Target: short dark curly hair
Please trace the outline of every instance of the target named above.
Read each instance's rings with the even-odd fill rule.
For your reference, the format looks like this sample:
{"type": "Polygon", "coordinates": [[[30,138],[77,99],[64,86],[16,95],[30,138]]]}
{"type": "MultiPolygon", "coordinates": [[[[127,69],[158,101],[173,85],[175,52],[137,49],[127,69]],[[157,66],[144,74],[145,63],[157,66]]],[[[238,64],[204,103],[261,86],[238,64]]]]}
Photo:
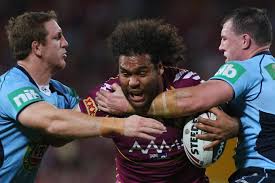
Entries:
{"type": "Polygon", "coordinates": [[[227,22],[231,20],[232,22],[235,33],[239,35],[241,34],[248,33],[255,41],[258,45],[262,46],[273,43],[272,42],[273,37],[272,29],[272,25],[270,21],[266,10],[253,7],[241,7],[243,8],[238,8],[234,10],[229,14],[225,16],[225,17],[222,21],[222,26],[227,22]]]}
{"type": "Polygon", "coordinates": [[[131,56],[145,54],[149,54],[151,58],[151,62],[155,65],[161,62],[164,66],[174,66],[178,63],[183,62],[184,58],[185,47],[183,43],[183,39],[179,36],[176,27],[164,22],[164,20],[160,19],[137,19],[139,20],[128,21],[119,23],[108,39],[109,45],[116,60],[118,60],[119,56],[122,55],[131,56]]]}
{"type": "Polygon", "coordinates": [[[26,12],[14,18],[14,17],[10,18],[8,24],[5,28],[7,33],[9,44],[10,47],[13,55],[17,60],[22,60],[26,58],[29,54],[31,51],[31,45],[33,41],[37,41],[43,44],[45,44],[47,34],[48,34],[44,25],[44,23],[51,20],[56,20],[57,22],[57,17],[55,12],[53,11],[49,11],[47,12],[26,12]]]}

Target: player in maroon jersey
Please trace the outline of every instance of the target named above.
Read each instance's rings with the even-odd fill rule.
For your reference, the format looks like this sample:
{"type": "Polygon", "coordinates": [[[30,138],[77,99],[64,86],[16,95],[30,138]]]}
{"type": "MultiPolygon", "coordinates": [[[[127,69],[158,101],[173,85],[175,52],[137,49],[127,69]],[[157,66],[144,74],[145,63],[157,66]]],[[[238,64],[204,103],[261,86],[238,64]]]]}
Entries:
{"type": "MultiPolygon", "coordinates": [[[[159,20],[138,20],[121,23],[119,24],[109,38],[114,57],[119,62],[119,75],[107,81],[89,92],[87,97],[80,102],[81,111],[93,116],[102,116],[113,115],[99,110],[95,102],[96,94],[99,90],[109,92],[120,85],[129,102],[138,114],[145,114],[153,99],[161,92],[178,88],[193,86],[200,83],[200,78],[197,74],[193,72],[172,67],[183,60],[184,45],[182,39],[178,36],[176,28],[159,20]]],[[[157,136],[155,140],[146,140],[138,138],[132,138],[115,135],[108,137],[112,138],[117,148],[116,161],[116,178],[118,183],[150,182],[153,183],[205,183],[209,181],[205,174],[205,169],[201,169],[197,168],[190,163],[184,152],[182,137],[182,128],[189,118],[178,118],[176,119],[158,119],[167,127],[167,131],[161,135],[157,136]]]]}

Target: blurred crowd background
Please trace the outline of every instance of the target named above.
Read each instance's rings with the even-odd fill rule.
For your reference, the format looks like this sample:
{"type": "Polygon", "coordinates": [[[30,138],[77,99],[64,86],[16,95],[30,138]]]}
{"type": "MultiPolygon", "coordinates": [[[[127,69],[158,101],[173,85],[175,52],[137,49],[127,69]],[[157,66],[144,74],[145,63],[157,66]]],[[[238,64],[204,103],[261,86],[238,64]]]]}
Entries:
{"type": "MultiPolygon", "coordinates": [[[[174,25],[179,29],[179,33],[183,38],[187,47],[186,56],[186,61],[181,66],[199,73],[203,79],[207,79],[214,74],[218,67],[224,63],[224,57],[218,50],[220,39],[220,32],[221,28],[220,23],[224,15],[235,8],[245,6],[254,6],[267,9],[274,28],[275,26],[275,1],[271,0],[242,0],[238,1],[232,0],[228,1],[214,0],[144,0],[80,0],[76,1],[66,0],[49,0],[45,1],[25,0],[0,0],[0,75],[8,69],[16,64],[10,53],[4,27],[11,16],[16,16],[26,11],[40,11],[55,10],[59,18],[59,23],[63,30],[65,36],[69,43],[69,55],[66,69],[55,76],[55,78],[76,89],[80,96],[84,96],[89,88],[93,87],[102,82],[111,76],[117,73],[116,63],[113,59],[110,51],[107,46],[106,39],[112,31],[119,21],[130,20],[138,18],[161,18],[174,25]]],[[[98,138],[93,139],[83,140],[71,143],[62,148],[50,148],[42,163],[36,183],[68,183],[79,182],[83,183],[94,182],[106,183],[115,182],[115,177],[114,158],[115,148],[110,139],[98,138]]],[[[274,44],[271,50],[274,54],[275,49],[274,44]]]]}

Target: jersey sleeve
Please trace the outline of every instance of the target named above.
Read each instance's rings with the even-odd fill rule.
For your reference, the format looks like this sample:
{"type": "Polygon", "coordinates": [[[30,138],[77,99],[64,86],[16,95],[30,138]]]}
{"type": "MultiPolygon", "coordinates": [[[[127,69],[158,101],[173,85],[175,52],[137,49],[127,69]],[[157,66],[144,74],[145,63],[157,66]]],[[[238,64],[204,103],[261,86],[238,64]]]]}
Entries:
{"type": "Polygon", "coordinates": [[[79,105],[81,112],[85,113],[92,116],[110,116],[110,114],[103,111],[99,110],[95,101],[96,95],[97,92],[101,89],[106,90],[111,92],[111,85],[114,83],[119,83],[118,80],[118,78],[112,78],[101,84],[99,85],[94,88],[93,88],[89,91],[87,96],[84,98],[80,100],[79,105]]]}
{"type": "Polygon", "coordinates": [[[69,90],[68,95],[69,102],[68,106],[69,104],[69,109],[71,109],[75,108],[78,104],[80,100],[79,96],[78,95],[74,89],[72,88],[68,88],[68,92],[69,90]]]}
{"type": "MultiPolygon", "coordinates": [[[[253,87],[259,82],[259,80],[256,76],[251,73],[251,70],[256,69],[258,68],[249,68],[249,64],[244,64],[238,61],[231,61],[233,62],[228,62],[222,66],[221,66],[217,72],[214,76],[210,78],[212,80],[217,79],[215,80],[220,80],[224,81],[231,86],[234,92],[234,98],[238,98],[239,96],[243,96],[247,95],[247,97],[249,97],[248,93],[251,89],[253,87]]],[[[254,70],[253,72],[258,72],[254,70]]]]}
{"type": "Polygon", "coordinates": [[[16,120],[21,111],[25,108],[31,104],[39,101],[43,101],[43,99],[40,95],[38,89],[31,83],[25,82],[23,81],[14,83],[11,81],[7,81],[3,83],[1,83],[0,93],[0,97],[1,105],[0,104],[1,110],[1,114],[6,117],[9,118],[16,120]]]}

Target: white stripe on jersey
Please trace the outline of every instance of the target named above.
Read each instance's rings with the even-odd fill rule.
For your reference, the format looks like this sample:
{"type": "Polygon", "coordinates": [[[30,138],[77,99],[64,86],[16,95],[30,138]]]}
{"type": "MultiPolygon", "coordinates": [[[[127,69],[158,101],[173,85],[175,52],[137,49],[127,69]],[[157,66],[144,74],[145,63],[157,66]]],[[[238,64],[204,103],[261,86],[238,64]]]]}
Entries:
{"type": "Polygon", "coordinates": [[[177,73],[173,82],[177,81],[178,80],[184,75],[185,76],[181,79],[187,79],[191,78],[195,80],[199,80],[200,78],[200,76],[195,73],[191,71],[183,70],[184,71],[180,71],[178,74],[177,73]]]}

